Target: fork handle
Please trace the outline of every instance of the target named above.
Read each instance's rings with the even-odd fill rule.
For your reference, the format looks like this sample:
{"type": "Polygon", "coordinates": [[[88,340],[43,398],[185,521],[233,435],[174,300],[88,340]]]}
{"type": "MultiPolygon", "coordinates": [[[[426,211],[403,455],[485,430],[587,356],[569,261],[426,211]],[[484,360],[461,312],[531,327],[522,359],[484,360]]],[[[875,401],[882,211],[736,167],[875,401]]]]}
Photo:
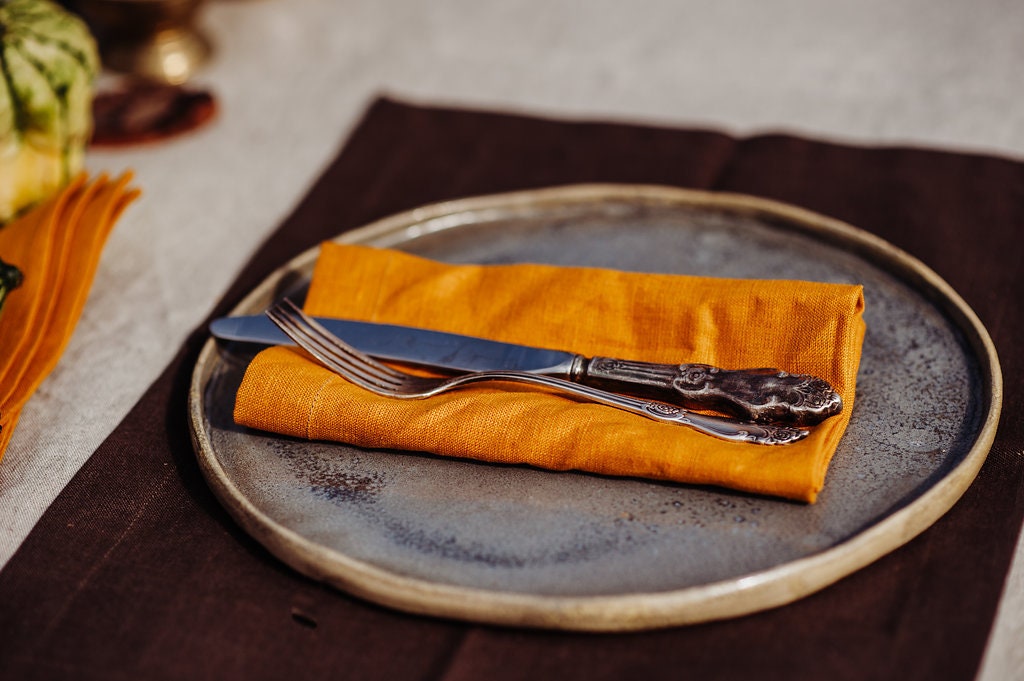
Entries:
{"type": "Polygon", "coordinates": [[[504,381],[545,386],[566,393],[572,394],[600,404],[613,407],[658,421],[687,426],[705,434],[729,441],[768,445],[784,445],[803,439],[810,431],[779,424],[761,424],[725,417],[696,413],[680,407],[607,391],[555,377],[514,371],[486,371],[459,375],[436,385],[433,390],[422,391],[412,395],[395,394],[391,396],[422,398],[441,393],[458,386],[481,382],[504,381]]]}
{"type": "Polygon", "coordinates": [[[642,408],[659,420],[686,425],[703,433],[727,440],[738,442],[746,442],[767,445],[779,445],[792,443],[802,439],[810,432],[793,427],[776,424],[759,424],[751,422],[743,422],[720,417],[692,412],[675,406],[654,402],[646,402],[642,408]]]}
{"type": "Polygon", "coordinates": [[[720,411],[759,423],[776,423],[798,426],[814,425],[842,411],[842,399],[825,380],[809,375],[791,374],[775,369],[728,370],[705,364],[660,364],[605,357],[595,357],[586,361],[578,381],[604,389],[670,401],[691,408],[700,408],[720,411]]]}

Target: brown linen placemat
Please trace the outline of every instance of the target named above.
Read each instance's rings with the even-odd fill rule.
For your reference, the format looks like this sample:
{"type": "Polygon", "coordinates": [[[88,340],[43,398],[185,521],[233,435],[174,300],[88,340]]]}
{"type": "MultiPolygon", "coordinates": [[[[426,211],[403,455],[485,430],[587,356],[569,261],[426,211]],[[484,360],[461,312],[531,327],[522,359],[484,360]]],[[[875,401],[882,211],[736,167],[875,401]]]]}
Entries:
{"type": "Polygon", "coordinates": [[[214,499],[199,472],[189,438],[186,403],[190,372],[207,332],[198,329],[172,363],[53,504],[0,576],[0,678],[167,679],[393,678],[398,679],[889,679],[971,679],[978,668],[1024,512],[1020,355],[1015,342],[1024,335],[1024,313],[1011,292],[1022,290],[1022,241],[1016,233],[1024,221],[1024,163],[984,156],[911,149],[868,149],[779,135],[737,140],[723,134],[615,124],[558,122],[518,116],[426,108],[379,100],[301,205],[261,250],[214,312],[223,315],[253,286],[288,258],[341,231],[418,204],[460,196],[558,184],[595,181],[655,183],[743,192],[791,202],[851,222],[903,247],[937,271],[974,307],[999,347],[1006,382],[1005,417],[988,460],[964,498],[926,532],[895,552],[821,592],[786,607],[727,621],[642,633],[599,635],[505,629],[411,616],[365,603],[296,575],[238,529],[214,499]]]}

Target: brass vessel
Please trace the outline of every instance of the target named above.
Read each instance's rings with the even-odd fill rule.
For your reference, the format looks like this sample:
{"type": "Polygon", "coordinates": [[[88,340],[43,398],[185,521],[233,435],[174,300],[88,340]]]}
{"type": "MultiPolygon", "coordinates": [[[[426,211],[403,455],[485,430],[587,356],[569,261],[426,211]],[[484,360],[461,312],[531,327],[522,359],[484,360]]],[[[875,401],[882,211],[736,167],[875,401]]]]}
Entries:
{"type": "Polygon", "coordinates": [[[69,5],[88,22],[98,41],[104,67],[112,71],[138,76],[157,82],[176,85],[186,82],[208,59],[211,53],[211,44],[196,26],[196,18],[204,0],[75,0],[69,5]]]}

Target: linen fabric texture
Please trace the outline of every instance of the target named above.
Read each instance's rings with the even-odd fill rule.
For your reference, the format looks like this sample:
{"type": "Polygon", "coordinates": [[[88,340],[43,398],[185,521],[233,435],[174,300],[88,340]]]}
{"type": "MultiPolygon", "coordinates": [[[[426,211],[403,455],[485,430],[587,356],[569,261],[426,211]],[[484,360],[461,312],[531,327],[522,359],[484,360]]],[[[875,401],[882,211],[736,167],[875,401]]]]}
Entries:
{"type": "Polygon", "coordinates": [[[85,303],[108,236],[123,211],[141,192],[129,187],[132,175],[126,173],[115,180],[103,174],[90,181],[85,174],[79,175],[56,195],[0,228],[0,259],[22,271],[23,284],[9,293],[0,314],[0,459],[6,449],[24,405],[56,365],[73,332],[85,303]]]}

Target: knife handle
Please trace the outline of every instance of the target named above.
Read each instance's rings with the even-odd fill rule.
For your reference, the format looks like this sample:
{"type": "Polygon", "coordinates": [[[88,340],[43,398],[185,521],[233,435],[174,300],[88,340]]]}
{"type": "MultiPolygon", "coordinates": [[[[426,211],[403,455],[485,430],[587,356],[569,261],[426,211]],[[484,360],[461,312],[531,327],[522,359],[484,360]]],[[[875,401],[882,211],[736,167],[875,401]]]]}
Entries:
{"type": "Polygon", "coordinates": [[[798,426],[814,425],[842,411],[842,399],[825,380],[809,375],[792,374],[776,369],[727,370],[705,364],[660,364],[604,357],[594,357],[586,361],[577,381],[610,390],[673,402],[692,409],[708,409],[722,412],[760,423],[779,423],[798,426]]]}

